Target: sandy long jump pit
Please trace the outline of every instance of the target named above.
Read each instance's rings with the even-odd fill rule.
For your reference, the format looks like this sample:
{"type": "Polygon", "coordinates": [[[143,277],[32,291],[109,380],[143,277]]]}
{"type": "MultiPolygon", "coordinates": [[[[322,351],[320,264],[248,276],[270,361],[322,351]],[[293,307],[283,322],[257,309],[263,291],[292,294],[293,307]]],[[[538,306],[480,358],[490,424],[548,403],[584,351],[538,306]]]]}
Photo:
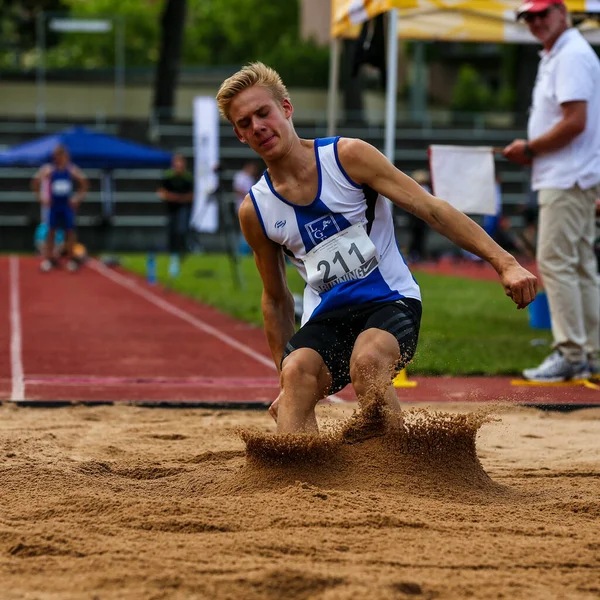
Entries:
{"type": "Polygon", "coordinates": [[[443,411],[411,409],[402,423],[375,406],[353,415],[354,406],[319,407],[323,437],[273,439],[273,426],[265,412],[153,409],[128,406],[73,407],[53,409],[0,406],[0,598],[5,599],[117,599],[140,598],[274,599],[519,598],[600,598],[600,408],[565,413],[545,412],[533,408],[495,407],[493,415],[473,405],[443,405],[443,411]]]}

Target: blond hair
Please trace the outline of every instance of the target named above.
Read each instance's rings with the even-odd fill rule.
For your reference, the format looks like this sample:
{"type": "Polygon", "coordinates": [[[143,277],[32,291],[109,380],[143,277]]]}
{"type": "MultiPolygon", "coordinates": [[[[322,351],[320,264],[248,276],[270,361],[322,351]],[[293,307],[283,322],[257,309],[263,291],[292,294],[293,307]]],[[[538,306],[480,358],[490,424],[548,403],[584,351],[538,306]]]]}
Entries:
{"type": "Polygon", "coordinates": [[[283,83],[279,74],[273,69],[260,62],[254,62],[245,66],[239,71],[231,76],[222,83],[216,97],[220,113],[227,119],[230,120],[229,111],[230,104],[234,97],[243,91],[257,85],[266,88],[275,101],[281,102],[285,99],[289,99],[289,95],[286,87],[283,83]]]}

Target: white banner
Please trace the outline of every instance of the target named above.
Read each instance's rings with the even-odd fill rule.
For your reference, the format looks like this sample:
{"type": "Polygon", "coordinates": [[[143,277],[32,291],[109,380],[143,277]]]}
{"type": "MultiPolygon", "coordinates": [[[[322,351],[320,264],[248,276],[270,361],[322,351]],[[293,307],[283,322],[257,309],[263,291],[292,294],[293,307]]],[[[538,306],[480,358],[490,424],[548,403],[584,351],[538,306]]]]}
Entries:
{"type": "Polygon", "coordinates": [[[194,200],[190,225],[194,229],[200,232],[215,233],[218,228],[218,203],[214,195],[218,185],[218,176],[216,171],[219,161],[219,118],[216,100],[212,97],[195,97],[193,106],[194,122],[194,200]]]}
{"type": "Polygon", "coordinates": [[[475,147],[432,145],[430,149],[430,163],[433,191],[436,196],[448,202],[459,210],[467,214],[490,215],[496,214],[496,200],[495,169],[493,147],[475,147]]]}

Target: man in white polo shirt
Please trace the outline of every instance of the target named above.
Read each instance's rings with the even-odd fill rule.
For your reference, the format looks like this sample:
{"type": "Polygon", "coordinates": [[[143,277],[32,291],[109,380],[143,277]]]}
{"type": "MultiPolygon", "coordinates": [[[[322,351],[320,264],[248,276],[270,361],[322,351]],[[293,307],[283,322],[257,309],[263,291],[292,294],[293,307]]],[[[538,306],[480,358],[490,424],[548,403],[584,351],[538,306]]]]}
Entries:
{"type": "Polygon", "coordinates": [[[549,302],[554,340],[552,353],[539,367],[525,370],[522,375],[529,380],[554,382],[585,378],[598,371],[600,300],[594,251],[595,225],[595,201],[600,193],[600,59],[578,30],[571,27],[569,14],[563,0],[532,0],[523,4],[517,11],[517,18],[525,20],[531,32],[543,45],[533,96],[528,126],[528,140],[516,140],[504,149],[504,156],[509,160],[532,167],[532,188],[539,192],[539,220],[537,261],[549,302]]]}

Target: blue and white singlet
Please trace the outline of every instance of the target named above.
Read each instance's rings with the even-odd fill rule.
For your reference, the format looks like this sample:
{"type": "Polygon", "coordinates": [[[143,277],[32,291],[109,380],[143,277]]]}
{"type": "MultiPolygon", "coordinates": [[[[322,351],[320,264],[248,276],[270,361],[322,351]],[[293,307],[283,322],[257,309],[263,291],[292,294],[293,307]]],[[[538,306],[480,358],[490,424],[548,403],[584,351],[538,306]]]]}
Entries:
{"type": "Polygon", "coordinates": [[[50,188],[51,206],[61,208],[69,206],[69,201],[73,193],[74,188],[73,183],[73,178],[70,167],[60,170],[54,167],[53,166],[49,176],[50,188]]]}
{"type": "Polygon", "coordinates": [[[420,290],[401,254],[397,245],[389,202],[370,187],[353,182],[340,163],[337,150],[339,137],[316,139],[314,143],[318,175],[318,189],[316,198],[308,206],[299,206],[289,202],[276,192],[266,171],[249,192],[266,237],[281,246],[306,283],[304,292],[302,326],[312,317],[343,307],[372,302],[391,302],[405,297],[421,300],[420,290]]]}

